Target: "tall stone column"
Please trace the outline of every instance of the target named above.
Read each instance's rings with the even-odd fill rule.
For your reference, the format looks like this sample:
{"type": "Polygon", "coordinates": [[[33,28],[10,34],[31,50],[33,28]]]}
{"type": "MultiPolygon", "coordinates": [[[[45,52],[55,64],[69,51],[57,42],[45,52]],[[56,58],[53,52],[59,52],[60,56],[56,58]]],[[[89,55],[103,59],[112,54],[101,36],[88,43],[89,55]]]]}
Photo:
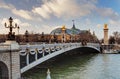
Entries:
{"type": "Polygon", "coordinates": [[[15,41],[6,41],[2,46],[1,44],[0,51],[0,62],[1,60],[0,65],[3,63],[4,63],[4,64],[6,67],[7,68],[0,66],[2,68],[2,79],[20,79],[21,77],[20,66],[20,62],[19,51],[20,51],[18,43],[15,41]],[[6,71],[7,70],[9,71],[6,71]]]}
{"type": "Polygon", "coordinates": [[[66,37],[65,33],[66,29],[64,25],[61,29],[62,31],[62,43],[65,43],[66,41],[66,37]]]}
{"type": "Polygon", "coordinates": [[[108,28],[107,24],[104,24],[104,45],[108,45],[108,28]]]}

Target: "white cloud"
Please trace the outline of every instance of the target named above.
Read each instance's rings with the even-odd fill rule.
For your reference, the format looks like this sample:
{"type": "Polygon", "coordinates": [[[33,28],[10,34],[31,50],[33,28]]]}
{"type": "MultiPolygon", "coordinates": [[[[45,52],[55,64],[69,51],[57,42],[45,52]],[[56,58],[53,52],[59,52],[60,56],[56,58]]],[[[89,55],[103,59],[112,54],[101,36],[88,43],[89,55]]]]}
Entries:
{"type": "MultiPolygon", "coordinates": [[[[96,7],[95,4],[90,2],[91,1],[93,2],[93,0],[91,0],[88,2],[87,1],[84,3],[79,5],[76,1],[77,0],[72,1],[74,0],[44,0],[44,3],[39,7],[34,7],[32,11],[33,12],[40,15],[42,18],[48,19],[50,16],[51,15],[53,15],[59,18],[60,17],[68,17],[66,18],[75,17],[84,16],[90,14],[92,10],[96,7]]],[[[83,0],[80,1],[83,2],[83,0]]]]}
{"type": "Polygon", "coordinates": [[[31,16],[30,12],[29,12],[25,10],[20,9],[22,10],[18,10],[15,8],[16,7],[11,4],[7,4],[1,1],[0,2],[0,8],[8,9],[9,10],[14,14],[28,20],[32,20],[32,16],[31,16]]]}
{"type": "MultiPolygon", "coordinates": [[[[23,27],[30,26],[32,25],[26,22],[23,22],[18,19],[14,19],[12,24],[13,24],[14,27],[15,23],[18,23],[16,24],[23,27]]],[[[7,18],[3,18],[0,22],[0,25],[1,23],[3,27],[6,21],[7,25],[9,25],[9,22],[7,18]]]]}
{"type": "Polygon", "coordinates": [[[117,20],[111,20],[113,19],[109,20],[109,24],[114,27],[116,27],[114,26],[120,27],[120,20],[115,21],[117,20]]]}
{"type": "Polygon", "coordinates": [[[32,18],[29,13],[28,11],[23,10],[19,10],[13,9],[12,12],[13,13],[16,15],[17,15],[28,20],[31,20],[32,18]]]}
{"type": "Polygon", "coordinates": [[[10,9],[14,7],[13,6],[9,4],[7,4],[2,1],[0,1],[0,8],[10,9]]]}
{"type": "Polygon", "coordinates": [[[96,8],[97,13],[101,16],[105,18],[106,18],[106,17],[114,20],[118,20],[120,17],[118,13],[116,12],[111,8],[96,8]]]}
{"type": "Polygon", "coordinates": [[[42,5],[41,9],[40,7],[34,8],[35,9],[31,11],[34,13],[36,13],[40,15],[41,17],[46,18],[50,18],[49,13],[51,13],[50,9],[45,5],[42,5]]]}
{"type": "Polygon", "coordinates": [[[91,23],[90,19],[87,18],[85,21],[86,21],[86,25],[90,25],[91,23]]]}
{"type": "Polygon", "coordinates": [[[51,26],[47,25],[43,25],[42,24],[41,29],[38,29],[40,28],[36,26],[36,28],[34,28],[39,30],[39,32],[44,32],[48,34],[50,34],[53,29],[54,31],[54,29],[62,27],[63,26],[51,26]]]}
{"type": "Polygon", "coordinates": [[[5,23],[9,24],[9,22],[7,18],[2,18],[4,19],[1,19],[0,25],[1,23],[3,27],[5,23]]]}
{"type": "Polygon", "coordinates": [[[18,25],[22,23],[19,19],[14,19],[14,23],[17,23],[18,25]]]}
{"type": "Polygon", "coordinates": [[[33,25],[30,24],[28,23],[23,23],[19,25],[22,26],[30,28],[28,27],[33,25]]]}
{"type": "Polygon", "coordinates": [[[29,23],[20,21],[19,19],[14,19],[14,23],[17,23],[20,27],[25,28],[23,27],[28,27],[29,29],[29,26],[33,26],[29,23]]]}
{"type": "Polygon", "coordinates": [[[7,24],[8,22],[6,18],[2,19],[0,19],[0,26],[1,30],[0,28],[0,33],[6,33],[4,34],[8,33],[8,32],[5,27],[4,25],[5,21],[7,24]]]}
{"type": "Polygon", "coordinates": [[[104,26],[102,24],[99,24],[95,25],[99,28],[104,26]]]}

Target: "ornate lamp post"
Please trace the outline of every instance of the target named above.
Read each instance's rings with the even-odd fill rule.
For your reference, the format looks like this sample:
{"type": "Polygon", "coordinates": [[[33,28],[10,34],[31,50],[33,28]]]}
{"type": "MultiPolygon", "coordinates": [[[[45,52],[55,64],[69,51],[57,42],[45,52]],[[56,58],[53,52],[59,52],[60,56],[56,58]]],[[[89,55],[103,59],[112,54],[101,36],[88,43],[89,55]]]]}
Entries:
{"type": "Polygon", "coordinates": [[[57,38],[55,32],[53,38],[54,36],[54,42],[57,42],[57,38]]]}
{"type": "Polygon", "coordinates": [[[9,28],[8,40],[15,40],[15,33],[12,33],[12,30],[19,27],[15,22],[15,26],[13,26],[12,21],[13,23],[13,18],[11,16],[9,19],[9,24],[8,26],[6,22],[5,25],[6,26],[4,27],[9,28]]]}
{"type": "Polygon", "coordinates": [[[17,39],[18,43],[20,42],[19,31],[20,27],[19,26],[17,27],[18,31],[18,35],[17,39]]]}
{"type": "Polygon", "coordinates": [[[44,32],[42,32],[42,34],[41,38],[42,42],[45,42],[44,36],[44,32]]]}
{"type": "Polygon", "coordinates": [[[19,31],[20,27],[19,26],[17,27],[18,31],[18,35],[19,35],[19,31]]]}
{"type": "Polygon", "coordinates": [[[28,42],[28,34],[29,34],[27,30],[26,30],[25,34],[26,42],[28,42]]]}

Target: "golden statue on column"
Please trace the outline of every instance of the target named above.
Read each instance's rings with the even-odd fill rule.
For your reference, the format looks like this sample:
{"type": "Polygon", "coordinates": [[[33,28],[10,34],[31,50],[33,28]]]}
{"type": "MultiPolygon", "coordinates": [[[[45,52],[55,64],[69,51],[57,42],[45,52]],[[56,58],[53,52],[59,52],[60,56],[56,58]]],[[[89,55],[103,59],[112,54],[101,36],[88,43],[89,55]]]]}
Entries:
{"type": "Polygon", "coordinates": [[[104,45],[108,45],[108,25],[106,24],[104,24],[104,45]]]}

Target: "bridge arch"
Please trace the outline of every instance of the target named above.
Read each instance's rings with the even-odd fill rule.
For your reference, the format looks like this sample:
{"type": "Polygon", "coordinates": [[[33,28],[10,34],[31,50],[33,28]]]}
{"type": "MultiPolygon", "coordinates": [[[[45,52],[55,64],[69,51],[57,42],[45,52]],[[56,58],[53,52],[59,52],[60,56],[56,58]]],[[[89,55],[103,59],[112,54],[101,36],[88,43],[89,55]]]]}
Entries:
{"type": "Polygon", "coordinates": [[[64,53],[66,54],[67,53],[71,54],[69,55],[76,54],[76,51],[81,51],[78,53],[82,54],[80,53],[101,53],[100,49],[100,45],[98,44],[88,44],[83,46],[79,43],[72,43],[68,44],[60,44],[56,45],[58,44],[54,45],[52,44],[47,46],[45,46],[47,47],[43,49],[42,47],[44,46],[40,47],[38,47],[36,48],[40,48],[36,50],[38,51],[35,50],[36,47],[32,47],[31,45],[31,51],[28,52],[27,53],[25,49],[21,51],[20,52],[21,57],[26,55],[25,60],[25,61],[27,64],[23,67],[21,67],[21,73],[23,73],[39,64],[40,64],[46,61],[47,60],[48,60],[54,57],[64,53]],[[31,58],[30,55],[32,51],[32,54],[34,54],[33,58],[34,56],[34,59],[32,63],[31,64],[29,58],[31,58]],[[40,59],[39,56],[39,55],[41,55],[40,59]],[[67,51],[71,51],[71,53],[69,52],[67,51]]]}
{"type": "Polygon", "coordinates": [[[0,79],[9,79],[9,75],[7,74],[9,74],[8,67],[7,66],[4,62],[0,61],[0,79]]]}
{"type": "Polygon", "coordinates": [[[78,50],[85,53],[101,53],[101,50],[100,52],[99,48],[91,46],[82,46],[84,47],[79,47],[78,50]]]}

